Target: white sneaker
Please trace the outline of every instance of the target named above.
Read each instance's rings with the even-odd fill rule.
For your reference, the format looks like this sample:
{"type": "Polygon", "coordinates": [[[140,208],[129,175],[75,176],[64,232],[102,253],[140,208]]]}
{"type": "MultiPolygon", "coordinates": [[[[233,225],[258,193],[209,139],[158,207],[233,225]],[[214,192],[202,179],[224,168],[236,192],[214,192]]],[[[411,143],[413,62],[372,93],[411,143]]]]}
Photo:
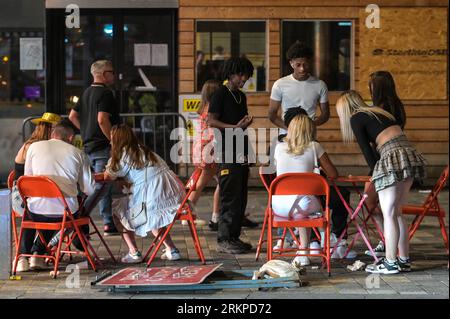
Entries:
{"type": "Polygon", "coordinates": [[[322,249],[321,245],[316,241],[312,241],[314,242],[311,242],[309,248],[311,249],[310,253],[313,254],[320,254],[322,249]]]}
{"type": "MultiPolygon", "coordinates": [[[[285,240],[283,244],[283,248],[293,248],[294,244],[286,240],[285,240]]],[[[273,250],[277,250],[281,249],[282,244],[282,240],[280,238],[277,242],[277,243],[274,247],[273,245],[273,250]]]]}
{"type": "MultiPolygon", "coordinates": [[[[195,225],[199,226],[203,226],[207,224],[207,222],[205,220],[201,219],[195,219],[194,222],[195,225]]],[[[187,226],[188,225],[188,221],[186,220],[182,220],[181,223],[183,226],[187,226]]]]}
{"type": "MultiPolygon", "coordinates": [[[[337,236],[333,233],[331,231],[330,236],[330,247],[333,247],[337,242],[337,236]]],[[[321,238],[321,246],[323,249],[324,245],[325,239],[325,234],[324,232],[320,232],[321,238]]]]}
{"type": "MultiPolygon", "coordinates": [[[[298,268],[304,266],[310,265],[310,261],[308,257],[306,256],[298,256],[294,258],[291,264],[295,267],[298,268]]],[[[303,254],[308,253],[302,250],[299,250],[298,252],[299,254],[303,254]]]]}
{"type": "Polygon", "coordinates": [[[163,254],[161,255],[161,259],[164,260],[169,260],[173,261],[181,259],[181,255],[178,249],[177,248],[173,248],[175,249],[169,250],[167,249],[163,250],[163,254]]]}
{"type": "MultiPolygon", "coordinates": [[[[333,259],[342,259],[348,247],[347,243],[345,241],[341,241],[342,244],[335,248],[335,249],[331,257],[333,259]]],[[[347,255],[346,258],[347,259],[353,259],[357,257],[357,253],[353,250],[350,250],[347,255]]]]}
{"type": "MultiPolygon", "coordinates": [[[[29,262],[27,257],[22,257],[24,256],[20,257],[19,258],[16,270],[16,272],[26,272],[30,270],[29,262]]],[[[13,262],[12,269],[14,265],[14,263],[13,262]]]]}
{"type": "Polygon", "coordinates": [[[121,262],[124,263],[130,264],[139,263],[143,261],[143,259],[142,255],[138,250],[135,254],[131,254],[130,252],[122,258],[121,257],[121,262]]]}
{"type": "MultiPolygon", "coordinates": [[[[383,242],[381,241],[379,241],[378,245],[373,249],[375,256],[380,257],[384,257],[385,255],[385,246],[383,242]]],[[[372,255],[370,251],[371,250],[366,250],[365,253],[366,255],[370,256],[372,255]]]]}
{"type": "MultiPolygon", "coordinates": [[[[33,270],[38,270],[47,269],[47,266],[44,258],[41,258],[35,257],[34,256],[30,258],[30,269],[33,270]]],[[[37,252],[36,252],[32,254],[37,256],[37,252]]]]}

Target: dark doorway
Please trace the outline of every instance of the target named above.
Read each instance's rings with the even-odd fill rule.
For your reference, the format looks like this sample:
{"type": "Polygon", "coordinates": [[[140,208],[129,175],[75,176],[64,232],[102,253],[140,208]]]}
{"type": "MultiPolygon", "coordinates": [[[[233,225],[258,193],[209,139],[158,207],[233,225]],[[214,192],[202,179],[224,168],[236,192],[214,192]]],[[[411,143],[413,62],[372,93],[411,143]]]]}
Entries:
{"type": "Polygon", "coordinates": [[[80,9],[80,28],[66,28],[65,23],[66,12],[62,9],[47,9],[46,14],[47,84],[46,88],[47,110],[66,115],[81,95],[84,89],[91,84],[90,64],[99,59],[108,59],[113,61],[116,79],[114,90],[119,101],[121,113],[137,112],[135,113],[176,112],[177,91],[176,52],[176,9],[80,9]],[[154,59],[145,56],[149,48],[154,59]],[[151,87],[143,81],[146,79],[151,83],[151,87]],[[134,100],[140,98],[139,104],[134,100]],[[135,52],[137,48],[141,53],[135,52]]]}

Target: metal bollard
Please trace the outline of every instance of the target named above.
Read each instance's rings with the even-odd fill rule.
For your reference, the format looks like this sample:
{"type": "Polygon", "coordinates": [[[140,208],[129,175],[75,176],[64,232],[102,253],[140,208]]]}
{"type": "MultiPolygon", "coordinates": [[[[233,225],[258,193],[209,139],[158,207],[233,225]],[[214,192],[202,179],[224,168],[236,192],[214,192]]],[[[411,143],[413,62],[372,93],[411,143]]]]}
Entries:
{"type": "Polygon", "coordinates": [[[9,278],[11,270],[11,205],[11,197],[9,189],[0,189],[0,280],[5,280],[9,278]]]}

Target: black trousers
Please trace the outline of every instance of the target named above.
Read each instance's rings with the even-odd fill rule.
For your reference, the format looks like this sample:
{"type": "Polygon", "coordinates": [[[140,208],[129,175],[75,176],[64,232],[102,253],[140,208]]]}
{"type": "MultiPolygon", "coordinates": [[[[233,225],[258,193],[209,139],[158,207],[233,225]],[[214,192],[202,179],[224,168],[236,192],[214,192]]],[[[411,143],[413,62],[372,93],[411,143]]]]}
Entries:
{"type": "MultiPolygon", "coordinates": [[[[36,252],[41,255],[46,254],[46,245],[41,241],[40,237],[36,237],[37,233],[35,229],[24,229],[20,246],[21,246],[20,251],[21,254],[32,254],[36,252]]],[[[48,222],[52,223],[61,222],[63,218],[62,217],[49,217],[44,215],[28,212],[29,219],[35,222],[48,222]]],[[[57,232],[52,230],[40,230],[47,244],[57,232]]],[[[74,246],[79,250],[83,250],[82,244],[77,236],[73,241],[74,246]]],[[[73,214],[73,218],[75,219],[79,218],[79,213],[77,212],[73,214]]],[[[89,234],[89,229],[81,229],[85,234],[89,234]]]]}
{"type": "Polygon", "coordinates": [[[220,242],[227,240],[236,239],[240,238],[242,221],[244,217],[247,204],[249,168],[247,165],[235,164],[219,164],[219,170],[220,206],[220,211],[218,227],[218,235],[217,240],[220,242]]]}

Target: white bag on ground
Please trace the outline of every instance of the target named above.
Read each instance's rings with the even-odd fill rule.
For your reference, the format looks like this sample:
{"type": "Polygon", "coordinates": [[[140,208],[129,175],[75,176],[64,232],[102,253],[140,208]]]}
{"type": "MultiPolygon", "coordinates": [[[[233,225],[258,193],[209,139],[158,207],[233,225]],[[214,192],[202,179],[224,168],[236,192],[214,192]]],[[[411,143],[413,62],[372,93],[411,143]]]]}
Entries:
{"type": "Polygon", "coordinates": [[[280,260],[273,260],[269,261],[262,266],[259,271],[255,271],[252,280],[263,278],[265,274],[273,278],[286,277],[291,277],[297,280],[300,274],[300,270],[294,267],[290,263],[280,260]]]}

